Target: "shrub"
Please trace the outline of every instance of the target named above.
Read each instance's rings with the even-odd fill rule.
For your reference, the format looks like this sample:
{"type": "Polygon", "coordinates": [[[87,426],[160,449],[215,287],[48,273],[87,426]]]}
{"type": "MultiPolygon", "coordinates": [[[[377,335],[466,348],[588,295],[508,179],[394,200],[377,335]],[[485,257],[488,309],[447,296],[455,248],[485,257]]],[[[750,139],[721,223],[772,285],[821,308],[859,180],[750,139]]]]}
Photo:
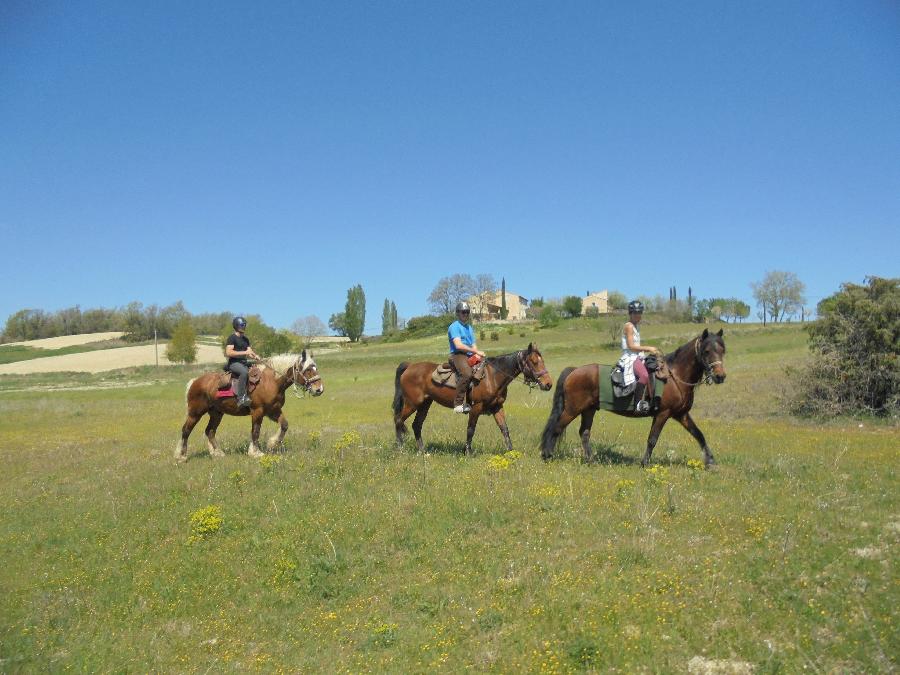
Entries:
{"type": "Polygon", "coordinates": [[[542,327],[552,327],[558,325],[560,321],[560,316],[556,307],[552,305],[545,305],[541,310],[539,322],[542,327]]]}
{"type": "Polygon", "coordinates": [[[499,339],[499,335],[496,331],[492,331],[490,334],[490,340],[493,341],[498,341],[499,339]]]}
{"type": "Polygon", "coordinates": [[[799,414],[830,416],[838,414],[866,413],[897,415],[900,411],[900,362],[897,355],[900,350],[900,280],[869,277],[864,285],[845,283],[837,294],[819,304],[820,318],[807,327],[810,337],[810,348],[814,355],[809,365],[795,374],[796,392],[788,402],[792,411],[799,414]]]}
{"type": "Polygon", "coordinates": [[[197,350],[196,339],[196,334],[190,320],[185,317],[176,327],[173,333],[172,338],[166,349],[166,358],[171,362],[193,363],[196,359],[197,350]]]}

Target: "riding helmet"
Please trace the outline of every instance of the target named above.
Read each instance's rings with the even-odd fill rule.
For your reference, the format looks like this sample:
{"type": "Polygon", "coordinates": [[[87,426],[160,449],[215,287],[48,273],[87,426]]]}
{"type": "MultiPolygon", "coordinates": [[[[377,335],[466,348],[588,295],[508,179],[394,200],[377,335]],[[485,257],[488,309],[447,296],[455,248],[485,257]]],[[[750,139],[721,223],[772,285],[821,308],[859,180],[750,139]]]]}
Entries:
{"type": "Polygon", "coordinates": [[[462,313],[469,313],[470,309],[469,305],[463,301],[459,301],[456,306],[455,311],[457,314],[462,313]]]}
{"type": "Polygon", "coordinates": [[[638,300],[633,300],[628,305],[628,313],[637,313],[642,314],[644,311],[644,306],[642,302],[638,300]]]}
{"type": "Polygon", "coordinates": [[[232,324],[235,330],[245,330],[247,326],[247,322],[245,318],[241,316],[236,316],[238,317],[234,317],[232,324]]]}

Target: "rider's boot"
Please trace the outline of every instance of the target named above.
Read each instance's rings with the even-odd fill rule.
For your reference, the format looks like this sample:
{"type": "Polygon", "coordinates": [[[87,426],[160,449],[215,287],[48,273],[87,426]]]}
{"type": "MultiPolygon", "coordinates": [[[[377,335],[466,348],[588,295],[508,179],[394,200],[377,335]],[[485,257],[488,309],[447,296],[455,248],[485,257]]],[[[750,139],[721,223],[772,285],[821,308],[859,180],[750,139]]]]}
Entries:
{"type": "Polygon", "coordinates": [[[244,396],[238,399],[238,407],[243,408],[247,408],[251,407],[251,399],[248,395],[244,395],[244,396]]]}
{"type": "Polygon", "coordinates": [[[649,374],[649,382],[648,386],[649,392],[649,404],[651,412],[655,412],[659,406],[659,399],[656,395],[656,378],[655,371],[651,371],[649,374]]]}
{"type": "Polygon", "coordinates": [[[637,382],[635,386],[634,395],[635,411],[639,413],[644,413],[649,412],[650,408],[649,403],[643,399],[646,386],[642,382],[637,382]]]}

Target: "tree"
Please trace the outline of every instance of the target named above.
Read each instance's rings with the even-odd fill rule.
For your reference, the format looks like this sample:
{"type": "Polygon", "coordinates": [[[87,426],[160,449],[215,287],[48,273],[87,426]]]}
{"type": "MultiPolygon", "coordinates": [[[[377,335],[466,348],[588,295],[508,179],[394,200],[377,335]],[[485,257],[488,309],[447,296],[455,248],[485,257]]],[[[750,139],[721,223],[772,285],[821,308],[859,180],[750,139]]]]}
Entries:
{"type": "Polygon", "coordinates": [[[558,325],[560,320],[558,307],[551,304],[545,304],[540,311],[539,319],[541,327],[552,327],[558,325]]]}
{"type": "Polygon", "coordinates": [[[392,300],[390,304],[391,314],[391,323],[393,330],[398,330],[400,327],[400,321],[395,303],[392,300]]]}
{"type": "Polygon", "coordinates": [[[478,315],[484,315],[488,301],[494,299],[493,297],[497,289],[496,281],[492,275],[486,274],[478,274],[473,281],[473,294],[474,302],[473,312],[478,315]]]}
{"type": "Polygon", "coordinates": [[[608,293],[608,307],[612,310],[620,310],[627,309],[628,300],[624,294],[617,290],[613,290],[608,293]]]}
{"type": "Polygon", "coordinates": [[[357,342],[362,335],[365,325],[365,295],[361,285],[357,285],[347,290],[347,300],[345,305],[344,318],[344,326],[347,336],[353,342],[357,342]]]}
{"type": "Polygon", "coordinates": [[[764,324],[768,316],[773,322],[783,321],[785,317],[791,318],[802,308],[805,302],[805,286],[793,272],[776,271],[768,272],[762,281],[751,284],[754,297],[761,311],[764,324]]]}
{"type": "Polygon", "coordinates": [[[840,292],[819,304],[820,318],[806,326],[810,336],[810,348],[815,355],[798,379],[798,394],[792,402],[793,411],[804,414],[830,415],[860,412],[900,415],[900,278],[869,277],[863,285],[844,283],[840,292]]]}
{"type": "Polygon", "coordinates": [[[171,340],[166,349],[166,357],[170,362],[195,363],[197,351],[196,338],[196,334],[189,317],[184,317],[175,327],[172,333],[171,340]]]}
{"type": "Polygon", "coordinates": [[[328,322],[329,328],[339,336],[347,336],[346,320],[345,313],[341,312],[341,313],[332,314],[328,322]]]}
{"type": "Polygon", "coordinates": [[[316,315],[311,315],[299,318],[293,322],[290,330],[301,338],[303,347],[308,347],[312,342],[312,338],[324,335],[327,329],[324,323],[316,315]]]}
{"type": "Polygon", "coordinates": [[[509,311],[506,300],[506,294],[505,277],[503,277],[501,287],[501,301],[500,318],[504,321],[508,316],[509,311]]]}
{"type": "Polygon", "coordinates": [[[387,335],[392,331],[391,308],[390,300],[386,298],[384,302],[382,314],[382,335],[387,335]]]}
{"type": "Polygon", "coordinates": [[[563,301],[562,308],[565,313],[570,317],[576,317],[581,315],[582,309],[582,301],[580,297],[572,295],[573,296],[566,296],[563,301]]]}
{"type": "Polygon", "coordinates": [[[442,278],[434,288],[428,298],[428,303],[434,315],[453,314],[457,303],[466,300],[474,294],[475,282],[469,274],[455,274],[448,277],[442,278]]]}

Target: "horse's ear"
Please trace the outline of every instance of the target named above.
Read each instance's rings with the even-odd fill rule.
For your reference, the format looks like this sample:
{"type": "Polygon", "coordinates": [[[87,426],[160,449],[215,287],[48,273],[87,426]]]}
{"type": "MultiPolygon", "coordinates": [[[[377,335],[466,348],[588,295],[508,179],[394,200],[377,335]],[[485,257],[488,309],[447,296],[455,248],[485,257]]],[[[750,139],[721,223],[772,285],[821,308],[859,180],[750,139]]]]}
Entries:
{"type": "Polygon", "coordinates": [[[704,329],[704,330],[701,336],[701,340],[705,340],[708,337],[709,333],[708,329],[704,329]]]}
{"type": "Polygon", "coordinates": [[[722,329],[720,329],[717,333],[718,336],[721,337],[723,336],[724,330],[722,329]]]}
{"type": "Polygon", "coordinates": [[[535,350],[534,349],[533,343],[530,342],[528,346],[527,351],[529,353],[530,353],[535,350]]]}
{"type": "Polygon", "coordinates": [[[305,362],[307,359],[307,351],[305,348],[302,350],[301,357],[301,363],[305,362]]]}

